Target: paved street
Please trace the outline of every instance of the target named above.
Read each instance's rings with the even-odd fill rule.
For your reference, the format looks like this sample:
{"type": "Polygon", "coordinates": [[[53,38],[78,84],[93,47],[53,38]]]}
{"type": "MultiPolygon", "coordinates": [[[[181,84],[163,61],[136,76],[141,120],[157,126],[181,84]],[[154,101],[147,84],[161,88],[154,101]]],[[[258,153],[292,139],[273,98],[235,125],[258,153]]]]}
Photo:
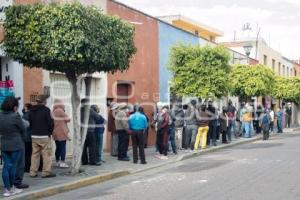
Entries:
{"type": "Polygon", "coordinates": [[[104,183],[57,195],[49,198],[45,198],[45,200],[64,199],[62,200],[77,199],[96,200],[100,199],[109,200],[138,200],[142,199],[146,200],[159,199],[167,200],[182,199],[197,200],[201,199],[224,200],[250,200],[254,199],[271,200],[291,200],[300,199],[300,159],[299,155],[300,151],[300,133],[290,133],[287,135],[283,135],[273,138],[269,141],[260,141],[227,149],[163,167],[134,175],[118,179],[104,183]]]}

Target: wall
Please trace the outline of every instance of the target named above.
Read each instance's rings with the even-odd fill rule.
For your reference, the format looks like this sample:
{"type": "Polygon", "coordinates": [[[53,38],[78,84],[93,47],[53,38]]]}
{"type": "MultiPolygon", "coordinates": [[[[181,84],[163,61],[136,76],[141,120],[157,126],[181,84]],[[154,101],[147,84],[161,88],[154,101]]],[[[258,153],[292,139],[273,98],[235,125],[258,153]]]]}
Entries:
{"type": "MultiPolygon", "coordinates": [[[[159,22],[159,67],[160,65],[159,71],[160,93],[160,101],[163,102],[169,102],[169,82],[172,78],[172,74],[168,71],[167,66],[168,66],[169,56],[172,46],[180,42],[182,42],[186,44],[192,44],[194,45],[199,44],[199,38],[189,33],[185,32],[170,25],[162,22],[159,22]]],[[[206,40],[202,40],[202,45],[206,44],[206,40]]]]}
{"type": "MultiPolygon", "coordinates": [[[[20,63],[12,60],[12,59],[5,57],[1,57],[2,76],[2,80],[5,80],[5,77],[9,77],[10,80],[13,80],[14,84],[14,88],[15,96],[17,97],[21,97],[22,100],[23,98],[23,65],[20,63]]],[[[20,101],[20,104],[19,110],[20,112],[23,106],[23,105],[22,101],[20,101]]]]}
{"type": "MultiPolygon", "coordinates": [[[[155,19],[135,10],[121,4],[111,1],[107,1],[107,13],[110,15],[116,15],[127,21],[131,22],[135,27],[135,36],[134,40],[137,51],[132,61],[128,70],[122,73],[108,74],[108,96],[116,98],[116,87],[118,82],[123,81],[132,83],[133,91],[132,95],[129,99],[129,103],[154,104],[158,101],[159,81],[158,45],[158,23],[155,19]]],[[[144,106],[147,115],[150,119],[153,111],[153,106],[144,106]]],[[[150,144],[154,144],[155,139],[153,129],[149,137],[150,144]]],[[[108,144],[110,144],[110,136],[107,139],[108,144]]]]}
{"type": "Polygon", "coordinates": [[[43,94],[43,70],[41,69],[34,68],[32,69],[25,67],[23,69],[23,75],[24,79],[23,83],[24,97],[24,103],[35,103],[35,97],[40,94],[43,94]]]}
{"type": "Polygon", "coordinates": [[[288,60],[287,58],[283,58],[282,61],[283,65],[285,66],[285,70],[283,75],[286,77],[290,77],[294,76],[294,65],[293,61],[288,60]]]}

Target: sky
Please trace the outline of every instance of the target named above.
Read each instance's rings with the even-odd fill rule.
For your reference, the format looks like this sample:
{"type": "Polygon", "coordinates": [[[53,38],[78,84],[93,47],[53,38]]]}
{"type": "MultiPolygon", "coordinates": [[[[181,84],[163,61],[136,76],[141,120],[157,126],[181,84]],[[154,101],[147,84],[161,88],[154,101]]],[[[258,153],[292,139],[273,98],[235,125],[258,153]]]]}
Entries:
{"type": "Polygon", "coordinates": [[[250,35],[254,37],[260,29],[260,36],[264,38],[268,45],[281,53],[286,57],[295,60],[300,58],[300,0],[118,0],[118,1],[151,15],[156,16],[179,14],[190,18],[199,22],[213,27],[224,32],[224,37],[219,41],[226,41],[233,40],[234,36],[235,31],[237,39],[246,33],[242,31],[243,24],[250,23],[251,30],[250,35]]]}

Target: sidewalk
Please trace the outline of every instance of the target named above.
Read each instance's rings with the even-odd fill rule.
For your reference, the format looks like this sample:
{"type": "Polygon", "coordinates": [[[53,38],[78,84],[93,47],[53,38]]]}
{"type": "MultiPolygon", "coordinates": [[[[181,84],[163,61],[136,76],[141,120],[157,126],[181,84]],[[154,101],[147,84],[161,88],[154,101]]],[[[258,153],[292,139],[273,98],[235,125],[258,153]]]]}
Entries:
{"type": "MultiPolygon", "coordinates": [[[[112,157],[106,153],[104,157],[105,163],[100,166],[84,166],[85,172],[76,176],[66,176],[65,174],[69,169],[60,169],[56,167],[53,167],[53,171],[57,174],[56,178],[45,179],[41,178],[30,178],[26,173],[24,179],[24,183],[29,184],[30,188],[25,190],[24,192],[19,195],[5,199],[15,199],[30,200],[53,195],[86,186],[110,180],[116,178],[152,169],[194,157],[222,149],[245,143],[249,143],[261,139],[262,135],[261,134],[249,139],[242,138],[234,140],[229,144],[219,144],[218,146],[209,148],[195,152],[185,151],[179,151],[177,155],[169,154],[169,160],[161,160],[155,157],[155,148],[149,148],[145,149],[147,165],[135,164],[131,161],[131,162],[118,161],[116,157],[112,157]]],[[[132,151],[128,151],[128,155],[132,158],[132,151]]],[[[1,182],[0,190],[3,191],[2,180],[1,182]]],[[[287,130],[284,132],[291,132],[294,130],[287,130]]],[[[278,134],[272,134],[273,137],[278,134]]],[[[3,198],[1,193],[0,198],[3,198]]]]}

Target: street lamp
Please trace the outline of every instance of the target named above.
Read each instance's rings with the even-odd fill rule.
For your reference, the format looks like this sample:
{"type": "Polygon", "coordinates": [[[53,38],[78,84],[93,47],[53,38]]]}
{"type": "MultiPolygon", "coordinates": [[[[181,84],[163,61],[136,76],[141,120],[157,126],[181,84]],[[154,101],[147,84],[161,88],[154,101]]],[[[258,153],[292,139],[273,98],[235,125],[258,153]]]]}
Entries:
{"type": "Polygon", "coordinates": [[[253,47],[252,44],[248,43],[250,44],[247,44],[244,46],[243,47],[247,57],[247,61],[249,65],[249,58],[251,51],[253,47]]]}

